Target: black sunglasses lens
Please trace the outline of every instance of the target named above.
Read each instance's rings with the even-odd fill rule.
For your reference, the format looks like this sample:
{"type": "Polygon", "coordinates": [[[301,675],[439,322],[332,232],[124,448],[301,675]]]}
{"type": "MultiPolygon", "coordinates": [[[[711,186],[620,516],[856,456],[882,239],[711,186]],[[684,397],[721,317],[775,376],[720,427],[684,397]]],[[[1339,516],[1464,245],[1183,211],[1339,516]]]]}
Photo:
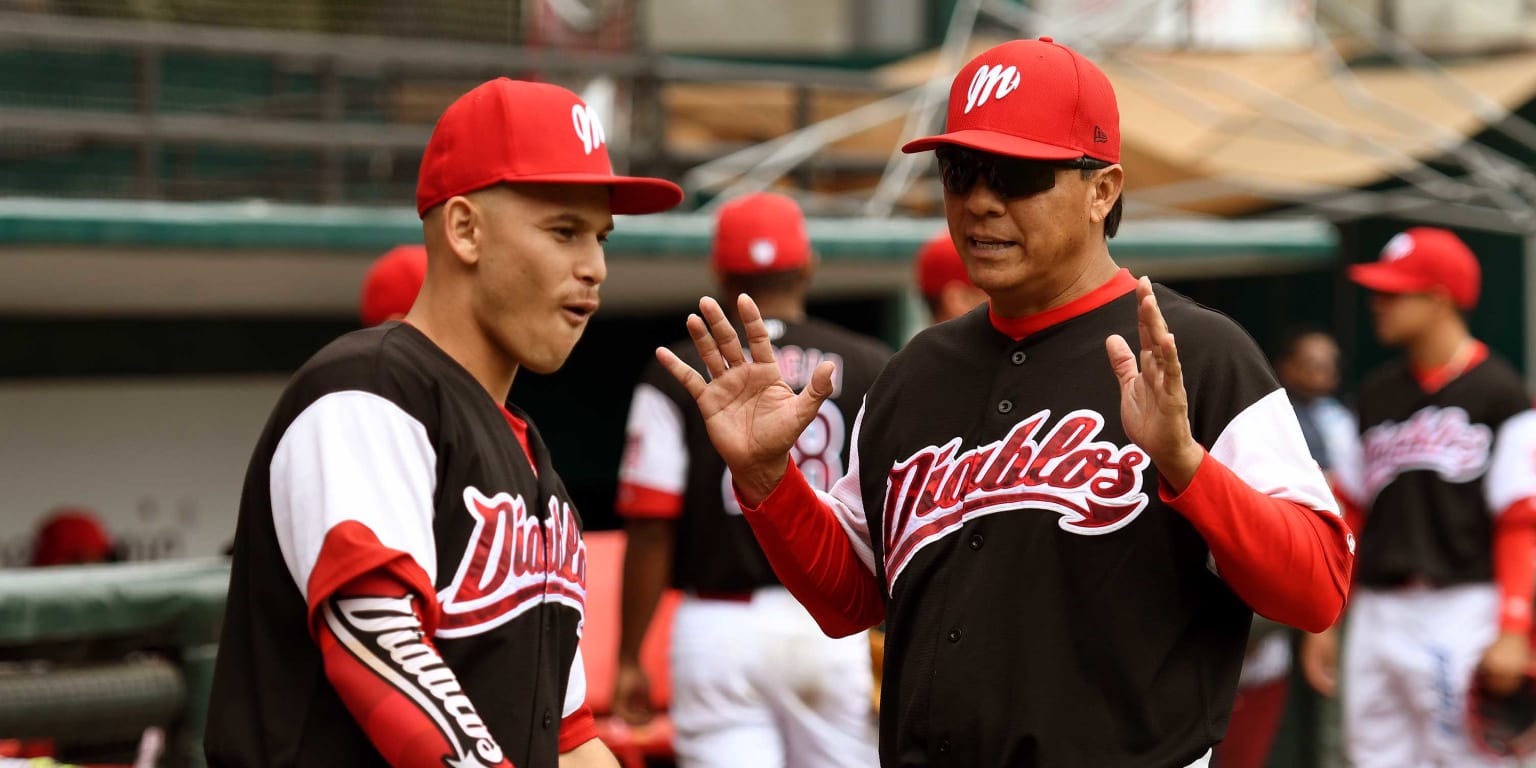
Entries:
{"type": "Polygon", "coordinates": [[[984,179],[991,190],[1005,199],[1028,197],[1054,188],[1056,172],[1062,165],[1038,161],[989,155],[968,150],[949,149],[938,151],[942,184],[952,194],[967,194],[979,178],[984,179]]]}
{"type": "Polygon", "coordinates": [[[946,190],[953,194],[967,194],[974,185],[981,169],[976,157],[970,153],[956,150],[940,150],[938,154],[941,180],[946,190]]]}
{"type": "Polygon", "coordinates": [[[1009,158],[998,158],[993,162],[992,171],[988,178],[988,182],[999,195],[1007,199],[1029,197],[1046,191],[1055,187],[1056,173],[1059,166],[1043,162],[1009,158]]]}

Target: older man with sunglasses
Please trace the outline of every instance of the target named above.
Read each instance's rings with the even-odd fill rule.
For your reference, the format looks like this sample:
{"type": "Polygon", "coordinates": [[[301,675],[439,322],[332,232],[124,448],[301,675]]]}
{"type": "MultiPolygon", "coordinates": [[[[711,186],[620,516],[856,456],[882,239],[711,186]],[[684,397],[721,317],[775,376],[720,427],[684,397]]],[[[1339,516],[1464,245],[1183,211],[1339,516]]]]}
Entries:
{"type": "Polygon", "coordinates": [[[938,150],[948,223],[972,279],[990,297],[987,306],[921,333],[892,359],[870,390],[858,417],[848,474],[827,493],[814,492],[788,457],[790,447],[833,388],[825,364],[799,395],[782,382],[760,314],[749,298],[739,300],[747,350],[711,298],[687,322],[710,379],[660,349],[657,354],[696,399],[715,447],[730,465],[743,511],[782,580],[830,635],[845,635],[887,621],[880,755],[885,766],[1172,767],[1204,765],[1225,731],[1253,611],[1311,631],[1332,625],[1342,607],[1352,565],[1353,540],[1306,445],[1293,411],[1256,345],[1233,321],[1116,266],[1106,242],[1118,225],[1123,177],[1115,96],[1106,75],[1079,54],[1044,37],[993,47],[961,69],[950,92],[947,133],[907,144],[906,152],[938,150]]]}

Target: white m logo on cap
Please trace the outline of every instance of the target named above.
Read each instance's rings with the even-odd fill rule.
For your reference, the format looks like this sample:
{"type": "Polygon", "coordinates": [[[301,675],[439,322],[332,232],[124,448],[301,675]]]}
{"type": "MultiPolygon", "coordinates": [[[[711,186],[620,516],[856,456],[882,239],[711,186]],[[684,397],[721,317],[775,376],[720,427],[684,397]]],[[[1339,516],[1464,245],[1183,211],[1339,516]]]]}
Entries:
{"type": "Polygon", "coordinates": [[[983,65],[976,72],[970,84],[967,95],[967,101],[964,113],[968,114],[974,108],[985,104],[989,99],[1000,100],[1016,90],[1022,79],[1016,67],[1012,65],[1005,67],[1001,65],[983,65]]]}
{"type": "Polygon", "coordinates": [[[596,149],[602,147],[605,143],[605,135],[601,124],[595,112],[590,106],[578,103],[572,106],[572,119],[577,137],[582,141],[585,153],[590,154],[596,149]]]}

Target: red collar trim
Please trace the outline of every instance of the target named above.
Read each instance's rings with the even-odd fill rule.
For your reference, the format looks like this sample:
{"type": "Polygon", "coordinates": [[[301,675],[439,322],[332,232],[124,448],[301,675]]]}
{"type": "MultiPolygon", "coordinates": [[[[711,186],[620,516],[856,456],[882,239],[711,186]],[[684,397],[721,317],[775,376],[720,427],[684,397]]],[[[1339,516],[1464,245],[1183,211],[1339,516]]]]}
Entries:
{"type": "Polygon", "coordinates": [[[528,424],[510,411],[503,405],[499,405],[501,411],[524,453],[527,458],[529,465],[537,476],[538,472],[536,463],[533,458],[528,438],[528,424]]]}
{"type": "Polygon", "coordinates": [[[1426,370],[1410,365],[1413,376],[1423,391],[1429,394],[1436,393],[1460,376],[1476,367],[1487,359],[1489,350],[1483,342],[1473,339],[1471,349],[1465,360],[1453,359],[1439,366],[1426,370]]]}
{"type": "Polygon", "coordinates": [[[995,313],[989,304],[989,318],[994,328],[1017,341],[1055,325],[1082,315],[1099,308],[1135,290],[1138,281],[1123,267],[1109,280],[1094,290],[1065,304],[1031,315],[1020,317],[1004,317],[995,313]]]}

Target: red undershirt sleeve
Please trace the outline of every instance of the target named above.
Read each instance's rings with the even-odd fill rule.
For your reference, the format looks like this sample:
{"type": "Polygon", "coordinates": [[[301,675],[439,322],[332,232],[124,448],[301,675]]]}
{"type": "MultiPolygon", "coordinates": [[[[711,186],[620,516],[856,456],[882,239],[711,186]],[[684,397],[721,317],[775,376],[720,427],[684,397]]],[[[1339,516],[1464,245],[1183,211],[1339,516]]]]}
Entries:
{"type": "MultiPolygon", "coordinates": [[[[459,684],[453,670],[444,663],[431,638],[439,610],[427,574],[403,551],[386,560],[379,555],[389,552],[375,541],[365,551],[384,563],[348,579],[332,590],[317,590],[326,569],[318,569],[309,589],[311,632],[320,649],[328,681],[386,762],[396,768],[440,768],[448,764],[511,766],[459,684]]],[[[353,531],[351,536],[329,536],[321,550],[321,563],[341,562],[361,553],[356,545],[367,537],[353,531]]]]}
{"type": "Polygon", "coordinates": [[[1176,495],[1165,484],[1158,489],[1162,500],[1184,515],[1205,539],[1221,578],[1255,611],[1271,619],[1311,632],[1323,631],[1336,621],[1345,603],[1352,570],[1352,537],[1342,517],[1288,500],[1267,496],[1245,483],[1225,465],[1207,453],[1188,487],[1176,495]]]}
{"type": "Polygon", "coordinates": [[[1492,548],[1494,573],[1500,596],[1499,626],[1502,633],[1529,633],[1532,622],[1532,602],[1536,595],[1536,497],[1522,499],[1510,505],[1494,521],[1492,548]]]}
{"type": "Polygon", "coordinates": [[[742,510],[778,578],[816,620],[823,632],[832,637],[845,637],[878,624],[884,617],[884,605],[876,575],[859,558],[847,534],[826,501],[815,492],[791,460],[784,478],[759,507],[753,508],[742,502],[742,510]]]}
{"type": "Polygon", "coordinates": [[[598,737],[594,714],[589,705],[583,704],[578,710],[562,719],[559,735],[559,751],[563,754],[571,751],[591,740],[598,737]]]}

